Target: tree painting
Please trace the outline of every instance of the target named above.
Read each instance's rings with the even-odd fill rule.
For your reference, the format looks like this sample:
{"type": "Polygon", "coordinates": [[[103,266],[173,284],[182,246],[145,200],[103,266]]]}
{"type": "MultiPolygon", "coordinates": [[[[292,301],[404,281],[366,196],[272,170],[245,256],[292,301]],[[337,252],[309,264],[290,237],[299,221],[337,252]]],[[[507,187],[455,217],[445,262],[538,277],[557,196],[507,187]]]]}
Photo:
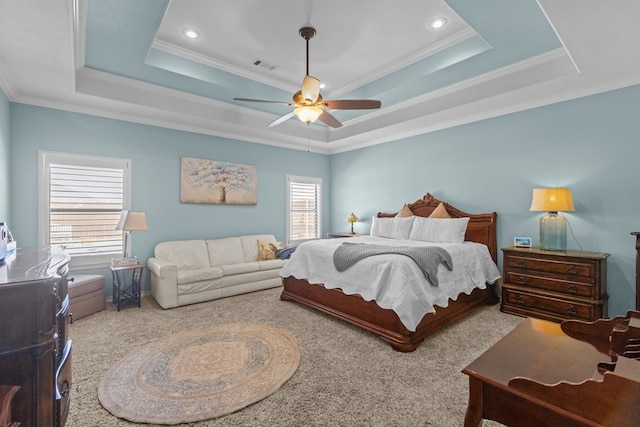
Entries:
{"type": "Polygon", "coordinates": [[[187,157],[181,157],[181,203],[213,204],[255,205],[257,201],[257,170],[255,166],[242,164],[187,157]]]}

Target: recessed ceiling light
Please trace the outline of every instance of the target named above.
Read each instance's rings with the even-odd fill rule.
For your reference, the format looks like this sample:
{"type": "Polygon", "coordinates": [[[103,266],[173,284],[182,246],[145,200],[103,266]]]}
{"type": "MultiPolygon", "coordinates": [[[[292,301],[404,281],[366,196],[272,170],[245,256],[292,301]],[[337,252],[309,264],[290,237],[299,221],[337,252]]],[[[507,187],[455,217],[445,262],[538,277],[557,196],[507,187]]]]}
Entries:
{"type": "Polygon", "coordinates": [[[200,37],[200,33],[197,31],[193,29],[189,28],[185,28],[183,31],[183,34],[187,37],[191,39],[195,39],[200,37]]]}
{"type": "Polygon", "coordinates": [[[448,22],[446,18],[442,17],[439,17],[434,19],[429,22],[429,27],[433,29],[439,29],[446,25],[447,21],[448,22]]]}

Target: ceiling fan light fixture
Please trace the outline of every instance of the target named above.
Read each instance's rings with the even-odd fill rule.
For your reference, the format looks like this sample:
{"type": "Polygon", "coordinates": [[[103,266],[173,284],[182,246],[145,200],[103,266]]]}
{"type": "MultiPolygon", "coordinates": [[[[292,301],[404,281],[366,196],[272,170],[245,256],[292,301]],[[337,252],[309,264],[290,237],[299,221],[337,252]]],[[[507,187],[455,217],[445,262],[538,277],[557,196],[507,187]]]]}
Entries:
{"type": "Polygon", "coordinates": [[[315,122],[322,113],[323,111],[321,108],[312,106],[302,106],[304,107],[299,107],[294,110],[294,114],[303,122],[307,123],[307,124],[315,122]]]}

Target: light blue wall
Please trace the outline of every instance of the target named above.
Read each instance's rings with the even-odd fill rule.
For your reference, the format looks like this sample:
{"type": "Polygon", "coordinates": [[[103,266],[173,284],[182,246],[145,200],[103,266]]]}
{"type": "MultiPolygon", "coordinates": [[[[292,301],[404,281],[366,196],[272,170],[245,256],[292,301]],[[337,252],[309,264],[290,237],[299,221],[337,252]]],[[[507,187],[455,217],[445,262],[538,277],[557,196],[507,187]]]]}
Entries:
{"type": "MultiPolygon", "coordinates": [[[[396,211],[406,202],[412,202],[429,192],[469,213],[498,212],[498,246],[511,246],[513,236],[531,236],[537,245],[539,212],[529,212],[532,187],[569,186],[573,193],[576,211],[565,214],[582,249],[611,253],[608,264],[609,315],[620,315],[633,308],[635,297],[635,239],[628,233],[639,230],[640,194],[639,144],[640,126],[635,109],[640,99],[640,85],[513,114],[351,152],[327,156],[30,106],[11,103],[8,117],[6,98],[0,97],[0,149],[10,153],[10,163],[3,156],[0,161],[4,174],[11,163],[10,190],[0,188],[0,202],[9,199],[12,230],[21,246],[37,245],[37,151],[46,150],[130,158],[133,164],[133,209],[147,211],[149,232],[133,232],[133,253],[143,260],[150,256],[156,243],[167,240],[225,236],[257,232],[271,232],[284,240],[285,176],[289,174],[322,177],[325,184],[323,232],[347,230],[346,216],[352,211],[366,221],[355,225],[357,231],[369,232],[369,218],[379,211],[396,211]],[[257,206],[187,205],[179,202],[179,156],[189,156],[257,165],[259,178],[257,206]],[[6,143],[10,123],[11,145],[6,143]]],[[[580,248],[569,235],[569,249],[580,248]]]]}
{"type": "MultiPolygon", "coordinates": [[[[585,251],[609,252],[608,266],[609,314],[614,317],[635,307],[635,239],[629,232],[640,231],[640,124],[638,112],[640,85],[474,123],[394,142],[331,156],[331,222],[333,230],[347,230],[346,217],[351,211],[368,221],[356,224],[356,231],[369,232],[370,218],[379,211],[397,212],[405,202],[413,202],[428,192],[469,213],[498,212],[498,247],[512,245],[514,236],[529,236],[538,245],[538,222],[542,213],[529,211],[533,187],[568,186],[572,191],[576,210],[566,214],[577,240],[585,251]]],[[[570,232],[567,240],[569,249],[579,249],[570,232]]]]}
{"type": "Polygon", "coordinates": [[[10,194],[10,117],[10,103],[2,90],[0,90],[0,222],[4,222],[10,224],[11,219],[9,206],[10,194]]]}
{"type": "MultiPolygon", "coordinates": [[[[281,241],[285,239],[286,174],[320,177],[327,188],[330,184],[330,164],[329,156],[227,139],[38,107],[11,103],[11,125],[12,129],[11,158],[14,165],[20,165],[12,170],[11,229],[20,247],[37,245],[38,173],[38,151],[42,150],[127,158],[132,160],[132,209],[145,211],[149,231],[132,233],[133,254],[144,261],[152,255],[154,246],[161,241],[200,238],[212,238],[255,233],[272,233],[281,241]],[[180,156],[195,157],[256,165],[258,175],[258,200],[255,206],[207,205],[184,204],[180,202],[180,156]]],[[[329,193],[324,191],[323,205],[328,209],[329,193]]],[[[107,274],[103,271],[86,271],[82,273],[107,274]]],[[[330,215],[324,214],[326,225],[330,215]]]]}

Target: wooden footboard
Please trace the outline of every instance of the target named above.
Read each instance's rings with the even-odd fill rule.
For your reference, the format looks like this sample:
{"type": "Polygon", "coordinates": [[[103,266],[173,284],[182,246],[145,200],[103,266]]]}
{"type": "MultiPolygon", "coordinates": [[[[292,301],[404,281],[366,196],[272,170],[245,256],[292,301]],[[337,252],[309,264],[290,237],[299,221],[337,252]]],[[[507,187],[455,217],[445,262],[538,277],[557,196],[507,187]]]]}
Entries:
{"type": "Polygon", "coordinates": [[[493,285],[488,285],[486,289],[477,288],[469,295],[461,294],[456,301],[451,301],[446,308],[437,307],[435,313],[425,315],[414,333],[407,329],[393,310],[380,308],[374,301],[366,301],[359,295],[346,295],[338,289],[328,289],[320,284],[310,284],[306,281],[291,276],[283,279],[283,289],[280,299],[295,301],[342,319],[363,328],[376,334],[389,342],[393,349],[402,352],[413,352],[423,340],[425,336],[458,319],[481,304],[494,304],[499,302],[493,285]]]}

